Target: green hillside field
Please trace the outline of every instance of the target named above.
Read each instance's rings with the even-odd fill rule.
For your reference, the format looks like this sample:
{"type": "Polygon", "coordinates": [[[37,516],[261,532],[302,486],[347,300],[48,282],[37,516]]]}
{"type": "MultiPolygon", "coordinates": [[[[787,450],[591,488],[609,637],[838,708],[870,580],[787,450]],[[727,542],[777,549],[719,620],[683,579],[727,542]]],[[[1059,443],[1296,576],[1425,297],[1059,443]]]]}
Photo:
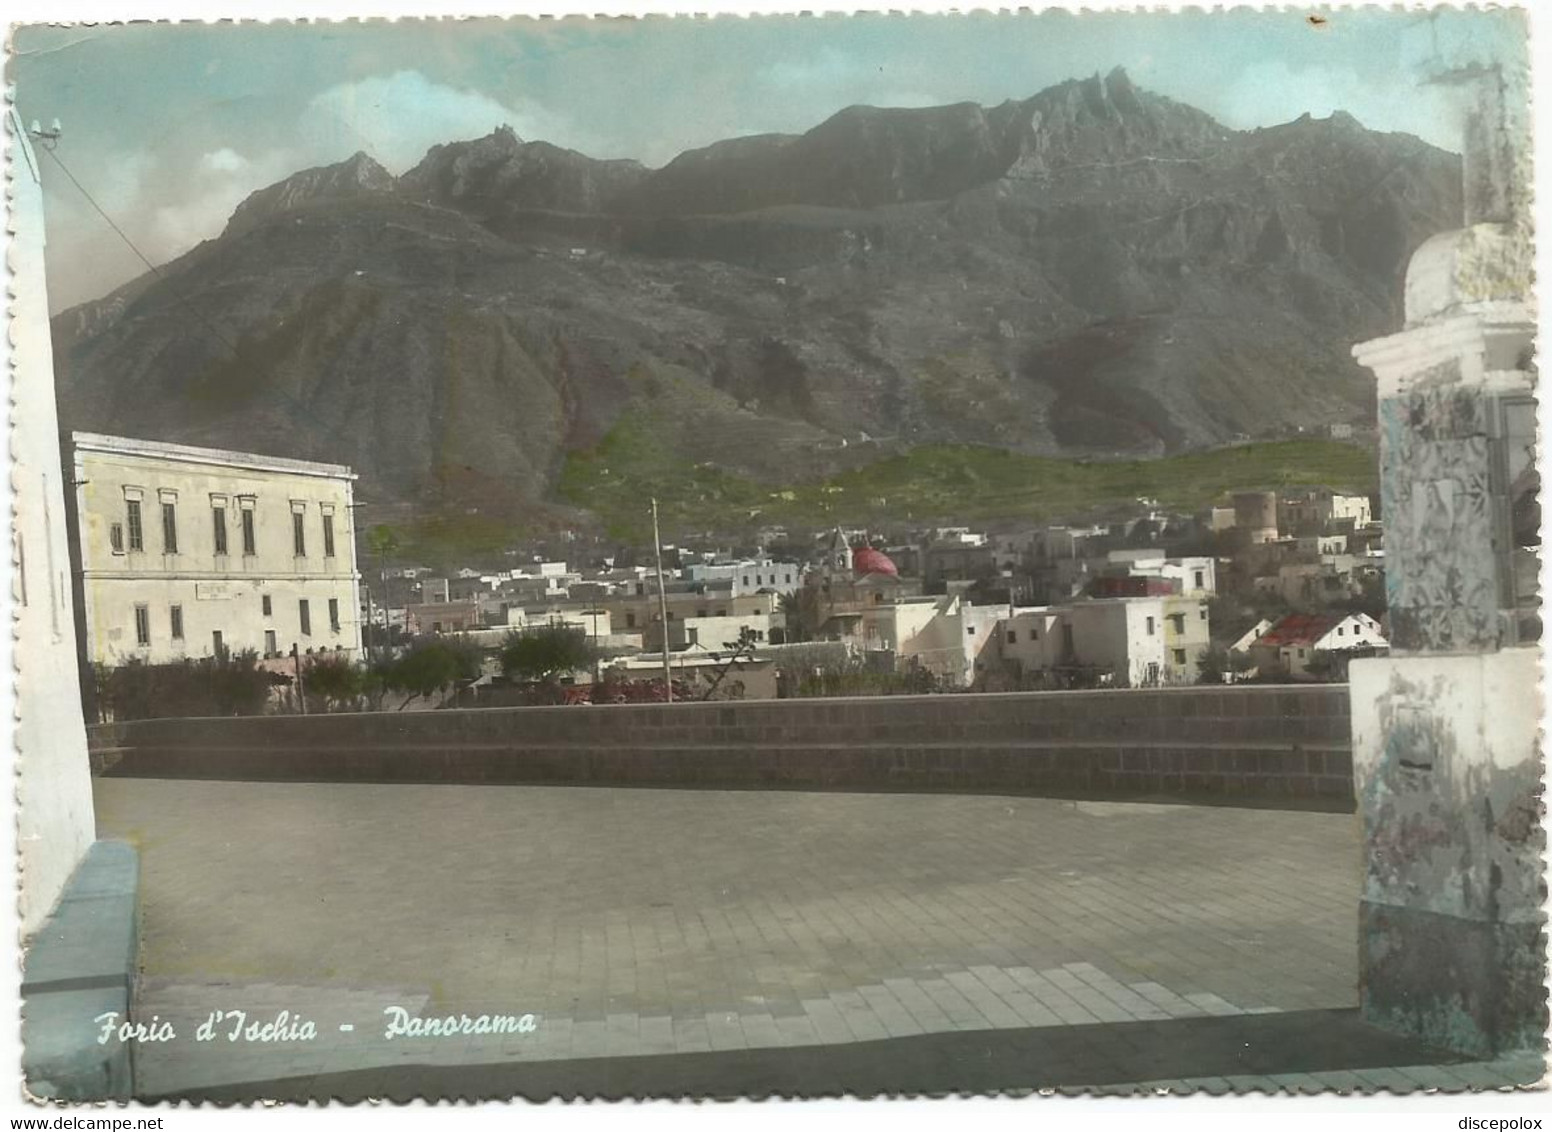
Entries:
{"type": "Polygon", "coordinates": [[[1224,500],[1232,491],[1322,486],[1364,494],[1377,489],[1377,459],[1372,449],[1349,443],[1309,439],[1256,443],[1140,461],[1084,461],[1034,457],[984,446],[924,445],[823,479],[766,485],[721,468],[689,462],[642,425],[621,424],[595,448],[568,455],[557,489],[562,501],[595,513],[615,538],[640,543],[650,537],[649,499],[658,498],[665,539],[700,530],[732,534],[764,525],[818,526],[921,522],[1061,521],[1087,519],[1147,497],[1173,510],[1192,511],[1224,500]]]}

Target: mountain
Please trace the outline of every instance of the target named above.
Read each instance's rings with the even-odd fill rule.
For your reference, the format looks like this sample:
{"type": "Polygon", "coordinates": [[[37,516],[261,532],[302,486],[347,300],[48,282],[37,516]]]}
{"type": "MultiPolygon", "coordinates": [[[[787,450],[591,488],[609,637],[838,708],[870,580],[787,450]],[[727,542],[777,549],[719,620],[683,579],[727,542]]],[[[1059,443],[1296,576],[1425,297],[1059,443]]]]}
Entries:
{"type": "Polygon", "coordinates": [[[661,169],[589,157],[501,129],[484,138],[439,146],[398,179],[363,154],[253,193],[220,236],[103,299],[60,314],[54,324],[62,417],[72,426],[352,463],[380,513],[552,517],[568,454],[606,455],[634,474],[724,474],[788,484],[927,442],[989,445],[1035,455],[1144,457],[1222,444],[1237,437],[1372,417],[1372,382],[1349,357],[1351,343],[1394,329],[1409,251],[1461,218],[1459,159],[1409,136],[1371,132],[1345,114],[1243,132],[1136,86],[1119,70],[988,109],[968,103],[920,110],[849,107],[804,134],[736,138],[683,154],[661,169]]]}

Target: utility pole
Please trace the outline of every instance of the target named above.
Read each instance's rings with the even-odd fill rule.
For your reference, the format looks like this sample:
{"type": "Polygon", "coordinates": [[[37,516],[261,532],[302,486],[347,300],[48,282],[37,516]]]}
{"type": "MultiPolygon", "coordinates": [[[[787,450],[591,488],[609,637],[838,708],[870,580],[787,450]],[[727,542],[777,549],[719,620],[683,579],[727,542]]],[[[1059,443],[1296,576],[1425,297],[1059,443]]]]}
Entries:
{"type": "Polygon", "coordinates": [[[660,536],[657,501],[654,496],[651,501],[657,581],[659,586],[660,611],[663,639],[663,673],[666,703],[673,703],[673,692],[671,678],[668,614],[662,560],[662,552],[660,536]]]}
{"type": "Polygon", "coordinates": [[[593,670],[592,679],[595,692],[600,681],[600,659],[598,647],[598,620],[599,612],[597,595],[593,600],[593,608],[591,612],[592,620],[592,650],[593,670]]]}

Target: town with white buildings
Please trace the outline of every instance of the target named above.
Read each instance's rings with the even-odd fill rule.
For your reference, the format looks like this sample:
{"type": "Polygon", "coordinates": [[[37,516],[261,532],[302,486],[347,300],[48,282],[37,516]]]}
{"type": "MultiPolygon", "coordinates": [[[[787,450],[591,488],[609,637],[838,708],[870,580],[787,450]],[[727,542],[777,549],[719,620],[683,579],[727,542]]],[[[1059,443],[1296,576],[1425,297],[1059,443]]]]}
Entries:
{"type": "MultiPolygon", "coordinates": [[[[469,659],[435,691],[407,695],[408,707],[464,703],[591,702],[600,697],[766,698],[804,695],[1154,687],[1212,682],[1341,680],[1350,659],[1385,651],[1382,529],[1368,496],[1325,489],[1237,492],[1199,514],[1176,514],[1142,499],[1124,517],[1013,528],[765,529],[746,545],[710,536],[649,547],[614,547],[567,533],[567,558],[545,554],[549,546],[512,547],[500,568],[474,564],[443,570],[375,555],[358,557],[354,474],[346,466],[76,432],[73,436],[72,532],[84,661],[97,671],[245,657],[273,682],[264,710],[306,710],[307,672],[323,666],[379,670],[431,643],[456,643],[469,659]],[[503,664],[504,649],[521,637],[560,634],[579,639],[570,660],[538,681],[503,664]]],[[[361,706],[369,701],[348,689],[313,709],[361,706]]]]}

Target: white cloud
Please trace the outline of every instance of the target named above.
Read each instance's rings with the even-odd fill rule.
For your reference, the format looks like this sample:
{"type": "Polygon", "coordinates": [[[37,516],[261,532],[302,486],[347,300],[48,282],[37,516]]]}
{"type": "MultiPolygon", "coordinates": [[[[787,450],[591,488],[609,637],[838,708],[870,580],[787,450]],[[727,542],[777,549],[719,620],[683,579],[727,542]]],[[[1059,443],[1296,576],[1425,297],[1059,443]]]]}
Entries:
{"type": "Polygon", "coordinates": [[[755,77],[761,83],[781,89],[806,91],[816,87],[833,87],[853,84],[867,77],[866,67],[860,59],[833,48],[824,48],[814,53],[798,58],[779,59],[759,69],[755,77]]]}
{"type": "Polygon", "coordinates": [[[199,160],[199,166],[205,172],[228,174],[247,168],[251,162],[233,149],[227,147],[216,151],[204,154],[199,160]]]}
{"type": "Polygon", "coordinates": [[[512,106],[480,93],[435,83],[416,71],[402,71],[330,87],[312,99],[298,131],[305,148],[330,155],[326,160],[335,161],[362,149],[397,175],[418,162],[431,146],[485,135],[507,124],[522,138],[581,148],[586,142],[564,118],[527,99],[512,106]]]}
{"type": "Polygon", "coordinates": [[[277,150],[259,155],[257,161],[242,157],[228,148],[198,157],[194,167],[205,176],[187,180],[181,199],[147,208],[138,242],[152,261],[161,263],[181,255],[201,241],[219,234],[237,206],[250,194],[277,181],[306,166],[306,161],[291,151],[277,150]]]}

